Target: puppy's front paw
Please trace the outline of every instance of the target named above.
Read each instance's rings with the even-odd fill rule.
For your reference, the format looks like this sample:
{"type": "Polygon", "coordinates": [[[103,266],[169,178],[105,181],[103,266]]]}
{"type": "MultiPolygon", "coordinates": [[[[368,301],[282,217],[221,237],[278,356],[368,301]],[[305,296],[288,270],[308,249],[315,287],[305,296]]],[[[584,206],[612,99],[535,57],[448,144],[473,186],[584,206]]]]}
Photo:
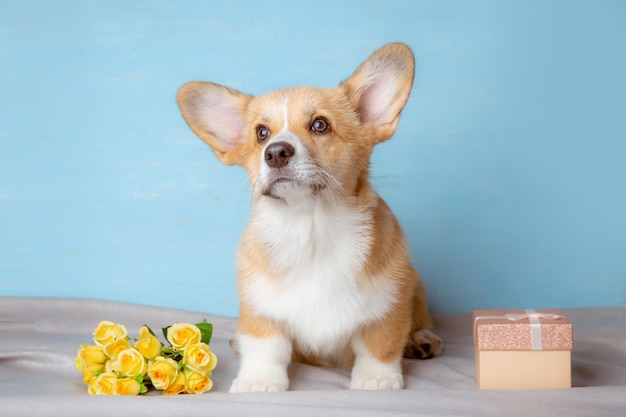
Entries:
{"type": "Polygon", "coordinates": [[[359,390],[393,390],[402,389],[404,384],[402,374],[396,374],[394,375],[390,375],[378,377],[367,377],[363,378],[359,377],[353,377],[351,382],[350,389],[359,390]]]}
{"type": "Polygon", "coordinates": [[[230,388],[230,393],[257,392],[271,392],[286,391],[289,383],[288,378],[285,376],[276,375],[271,377],[239,377],[234,380],[230,388]]]}
{"type": "Polygon", "coordinates": [[[281,391],[287,390],[289,382],[287,368],[290,362],[292,349],[290,341],[279,335],[260,338],[245,334],[239,334],[236,339],[241,355],[241,366],[237,377],[233,382],[230,389],[230,393],[281,391]]]}
{"type": "Polygon", "coordinates": [[[404,383],[401,366],[401,359],[400,357],[390,362],[384,362],[377,359],[370,354],[359,342],[355,343],[356,357],[354,366],[352,370],[352,376],[350,389],[361,390],[397,390],[403,388],[404,383]]]}
{"type": "Polygon", "coordinates": [[[434,333],[428,329],[422,329],[412,334],[408,343],[405,349],[404,355],[406,358],[421,359],[429,359],[441,355],[443,351],[443,341],[434,333]]]}

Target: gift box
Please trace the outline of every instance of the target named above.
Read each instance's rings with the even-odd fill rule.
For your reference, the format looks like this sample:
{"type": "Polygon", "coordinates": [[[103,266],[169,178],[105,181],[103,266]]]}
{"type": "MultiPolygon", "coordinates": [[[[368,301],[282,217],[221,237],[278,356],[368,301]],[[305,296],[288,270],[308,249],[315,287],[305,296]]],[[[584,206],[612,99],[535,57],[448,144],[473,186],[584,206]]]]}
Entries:
{"type": "Polygon", "coordinates": [[[573,328],[568,319],[558,310],[475,310],[473,314],[474,337],[476,360],[476,379],[479,389],[520,389],[565,388],[571,387],[571,351],[573,347],[573,328]]]}

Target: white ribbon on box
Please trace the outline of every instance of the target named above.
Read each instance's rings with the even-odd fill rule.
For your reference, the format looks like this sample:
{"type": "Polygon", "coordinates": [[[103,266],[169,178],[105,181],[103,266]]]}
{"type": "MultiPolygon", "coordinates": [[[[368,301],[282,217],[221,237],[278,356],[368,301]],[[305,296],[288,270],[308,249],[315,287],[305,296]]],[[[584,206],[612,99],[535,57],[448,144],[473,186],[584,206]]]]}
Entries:
{"type": "Polygon", "coordinates": [[[541,324],[540,318],[552,320],[556,320],[561,318],[561,316],[557,314],[547,313],[540,313],[533,309],[526,309],[524,313],[520,313],[516,314],[512,313],[508,313],[500,316],[477,316],[475,319],[475,326],[479,319],[500,319],[505,318],[512,321],[517,321],[527,319],[529,319],[531,331],[531,350],[543,350],[541,324]]]}

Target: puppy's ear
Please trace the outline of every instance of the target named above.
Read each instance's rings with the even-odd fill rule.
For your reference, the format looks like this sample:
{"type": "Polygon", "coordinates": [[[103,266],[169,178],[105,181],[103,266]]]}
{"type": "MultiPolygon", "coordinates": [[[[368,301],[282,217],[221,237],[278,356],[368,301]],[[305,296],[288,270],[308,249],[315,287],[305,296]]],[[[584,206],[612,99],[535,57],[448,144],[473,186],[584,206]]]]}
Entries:
{"type": "Polygon", "coordinates": [[[415,64],[412,52],[406,45],[399,43],[391,43],[377,50],[365,61],[359,67],[349,79],[340,84],[340,88],[345,88],[347,96],[359,115],[363,123],[372,127],[376,135],[377,142],[383,141],[390,138],[394,133],[399,120],[400,113],[408,98],[413,82],[415,64]]]}
{"type": "Polygon", "coordinates": [[[183,85],[179,90],[177,96],[177,101],[184,118],[195,134],[212,147],[215,153],[222,162],[229,165],[238,163],[236,148],[244,142],[245,132],[244,112],[250,97],[229,88],[209,82],[191,82],[183,85]]]}

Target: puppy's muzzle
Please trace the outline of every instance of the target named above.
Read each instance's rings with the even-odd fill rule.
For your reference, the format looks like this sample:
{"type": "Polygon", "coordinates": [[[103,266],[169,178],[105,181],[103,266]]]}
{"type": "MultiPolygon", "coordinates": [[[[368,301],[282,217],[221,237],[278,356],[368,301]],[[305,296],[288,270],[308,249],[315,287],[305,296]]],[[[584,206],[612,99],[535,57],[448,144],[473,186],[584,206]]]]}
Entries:
{"type": "Polygon", "coordinates": [[[286,142],[278,142],[269,145],[265,151],[265,161],[267,165],[271,168],[281,168],[287,165],[289,161],[295,154],[295,150],[293,146],[286,142]]]}

